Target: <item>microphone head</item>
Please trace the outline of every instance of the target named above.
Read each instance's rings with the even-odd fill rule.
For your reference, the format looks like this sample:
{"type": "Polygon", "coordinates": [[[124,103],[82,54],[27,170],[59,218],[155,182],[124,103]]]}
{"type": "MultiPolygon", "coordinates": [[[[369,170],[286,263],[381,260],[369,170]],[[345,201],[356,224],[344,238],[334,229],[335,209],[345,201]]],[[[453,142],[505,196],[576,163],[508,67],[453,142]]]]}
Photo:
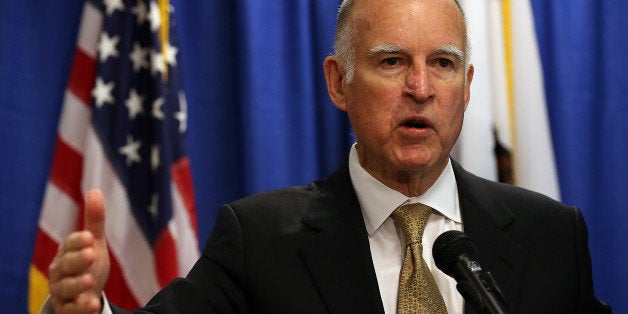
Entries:
{"type": "Polygon", "coordinates": [[[464,254],[473,259],[474,259],[477,254],[477,249],[473,241],[463,232],[455,230],[451,230],[443,233],[435,240],[432,250],[434,260],[437,267],[439,269],[449,276],[454,277],[452,267],[460,256],[464,254]]]}

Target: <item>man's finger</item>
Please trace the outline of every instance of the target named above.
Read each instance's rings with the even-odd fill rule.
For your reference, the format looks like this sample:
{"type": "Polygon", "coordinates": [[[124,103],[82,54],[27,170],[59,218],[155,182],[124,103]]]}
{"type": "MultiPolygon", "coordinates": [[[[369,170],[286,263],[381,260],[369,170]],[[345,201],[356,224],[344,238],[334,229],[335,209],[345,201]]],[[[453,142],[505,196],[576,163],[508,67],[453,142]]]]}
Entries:
{"type": "Polygon", "coordinates": [[[94,280],[92,276],[88,274],[83,274],[85,275],[70,277],[65,277],[60,281],[56,283],[51,283],[50,288],[51,295],[53,295],[55,300],[62,300],[62,302],[66,302],[74,300],[78,295],[91,289],[94,285],[94,280]]]}
{"type": "Polygon", "coordinates": [[[85,229],[91,232],[96,240],[104,239],[105,235],[105,211],[104,198],[100,190],[96,189],[92,189],[86,193],[85,208],[85,229]]]}
{"type": "Polygon", "coordinates": [[[86,272],[95,260],[96,256],[92,248],[86,248],[81,250],[66,252],[62,255],[55,258],[49,267],[50,281],[55,282],[62,279],[67,276],[72,276],[86,272]]]}
{"type": "Polygon", "coordinates": [[[60,246],[59,244],[58,253],[60,255],[64,254],[72,251],[78,251],[83,249],[93,244],[94,238],[91,232],[85,231],[75,231],[70,234],[60,246]]]}
{"type": "Polygon", "coordinates": [[[96,314],[101,312],[102,305],[99,297],[89,294],[84,294],[79,295],[76,299],[69,301],[51,300],[54,309],[56,314],[74,313],[86,313],[84,314],[94,313],[96,314]]]}

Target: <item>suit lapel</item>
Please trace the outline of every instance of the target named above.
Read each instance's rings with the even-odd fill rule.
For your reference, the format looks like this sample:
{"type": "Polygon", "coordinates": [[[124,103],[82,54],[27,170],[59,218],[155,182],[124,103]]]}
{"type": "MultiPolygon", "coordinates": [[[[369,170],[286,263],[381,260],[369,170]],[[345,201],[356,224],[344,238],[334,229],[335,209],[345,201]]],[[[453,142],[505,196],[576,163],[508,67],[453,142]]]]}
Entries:
{"type": "MultiPolygon", "coordinates": [[[[454,170],[456,177],[462,215],[464,232],[475,242],[478,250],[478,261],[483,268],[490,272],[506,297],[511,308],[515,306],[517,301],[519,276],[521,275],[525,257],[525,253],[520,245],[514,241],[506,234],[505,230],[516,221],[516,216],[509,210],[507,205],[492,196],[494,191],[483,180],[467,172],[454,162],[454,170]]],[[[465,312],[474,313],[467,304],[465,312]]]]}
{"type": "Polygon", "coordinates": [[[316,183],[318,188],[318,194],[311,208],[302,221],[305,225],[319,231],[317,235],[304,245],[299,251],[300,256],[308,269],[316,286],[330,313],[384,313],[369,246],[368,237],[359,205],[349,177],[347,162],[327,180],[316,183]]]}
{"type": "MultiPolygon", "coordinates": [[[[305,225],[318,231],[317,235],[301,247],[299,253],[330,313],[384,313],[370,251],[367,234],[358,202],[349,177],[347,161],[335,173],[325,180],[317,182],[317,196],[311,208],[302,220],[305,225]]],[[[457,163],[453,162],[456,177],[465,233],[476,243],[479,254],[478,260],[484,269],[490,271],[499,286],[505,295],[511,308],[516,306],[519,280],[525,259],[525,253],[519,244],[511,239],[504,231],[517,220],[506,204],[491,196],[492,190],[483,180],[465,171],[457,163]]],[[[467,305],[465,309],[465,313],[476,313],[467,305]]]]}

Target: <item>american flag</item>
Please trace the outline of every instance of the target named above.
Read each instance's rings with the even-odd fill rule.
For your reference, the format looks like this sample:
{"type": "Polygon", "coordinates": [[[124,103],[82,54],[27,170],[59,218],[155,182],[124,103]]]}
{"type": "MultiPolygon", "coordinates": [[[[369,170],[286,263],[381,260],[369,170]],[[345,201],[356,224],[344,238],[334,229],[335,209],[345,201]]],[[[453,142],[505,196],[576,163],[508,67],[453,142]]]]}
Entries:
{"type": "Polygon", "coordinates": [[[108,299],[129,310],[145,304],[153,294],[175,277],[185,275],[199,256],[195,207],[189,161],[184,150],[187,110],[180,77],[177,43],[174,30],[173,7],[165,0],[95,0],[85,2],[71,73],[66,90],[58,131],[56,146],[41,213],[30,275],[29,310],[36,313],[48,293],[48,267],[59,245],[69,233],[82,228],[83,196],[90,188],[99,188],[104,193],[107,213],[106,230],[112,266],[110,277],[105,289],[108,299]]]}

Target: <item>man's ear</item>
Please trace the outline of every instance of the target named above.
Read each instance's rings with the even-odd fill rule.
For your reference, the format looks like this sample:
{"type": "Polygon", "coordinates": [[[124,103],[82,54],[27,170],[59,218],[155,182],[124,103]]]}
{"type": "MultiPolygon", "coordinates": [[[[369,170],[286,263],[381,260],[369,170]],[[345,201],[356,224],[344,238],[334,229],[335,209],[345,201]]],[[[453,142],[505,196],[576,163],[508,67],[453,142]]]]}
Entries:
{"type": "Polygon", "coordinates": [[[474,68],[473,64],[470,64],[466,74],[466,81],[464,93],[465,93],[464,105],[465,111],[470,101],[470,88],[471,84],[474,74],[474,68]]]}
{"type": "Polygon", "coordinates": [[[329,95],[331,100],[337,108],[343,111],[346,111],[346,101],[345,86],[346,86],[343,75],[343,71],[340,64],[339,60],[334,56],[328,56],[324,61],[324,70],[325,78],[329,95]]]}

